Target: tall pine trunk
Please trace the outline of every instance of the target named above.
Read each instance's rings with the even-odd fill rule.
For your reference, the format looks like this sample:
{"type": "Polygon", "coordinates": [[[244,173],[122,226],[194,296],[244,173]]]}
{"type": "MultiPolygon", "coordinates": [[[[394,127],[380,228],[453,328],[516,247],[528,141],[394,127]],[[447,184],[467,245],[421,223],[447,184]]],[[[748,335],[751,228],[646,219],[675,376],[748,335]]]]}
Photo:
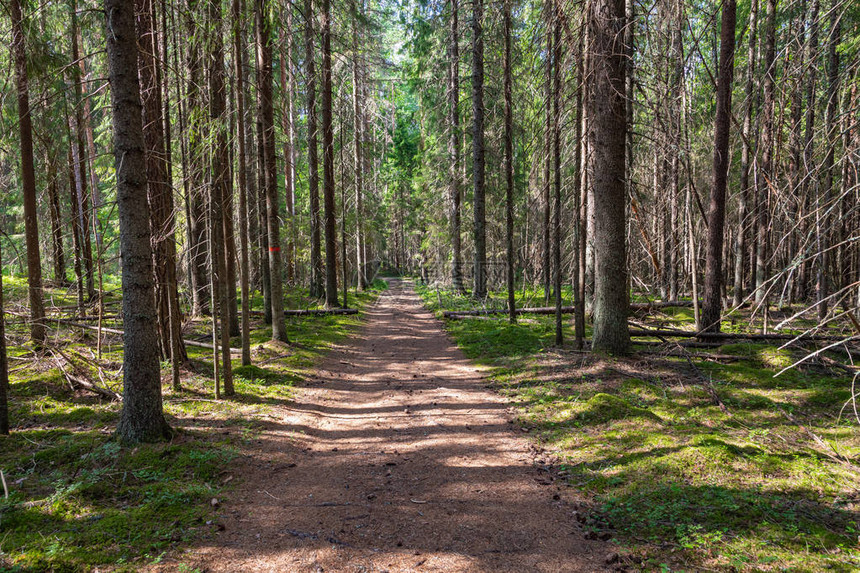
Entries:
{"type": "Polygon", "coordinates": [[[751,0],[750,7],[748,34],[747,63],[744,92],[745,96],[742,129],[742,141],[738,209],[738,223],[735,236],[734,253],[735,260],[734,271],[733,305],[739,307],[744,298],[745,268],[749,231],[749,204],[750,192],[749,179],[751,156],[754,151],[752,143],[753,136],[752,129],[752,118],[754,94],[753,90],[755,77],[757,32],[758,21],[757,16],[758,0],[751,0]]]}
{"type": "Polygon", "coordinates": [[[27,70],[26,43],[22,22],[23,17],[19,0],[11,0],[9,5],[12,19],[12,49],[14,58],[15,76],[17,96],[21,158],[21,179],[22,183],[28,274],[28,290],[30,309],[30,337],[35,346],[40,347],[46,342],[47,331],[44,322],[45,315],[43,297],[41,264],[37,213],[32,124],[29,101],[29,87],[27,70]]]}
{"type": "Polygon", "coordinates": [[[757,178],[756,231],[757,236],[756,253],[756,284],[755,299],[756,303],[765,305],[765,315],[767,315],[767,278],[769,257],[770,219],[769,215],[771,194],[771,186],[775,181],[775,172],[773,159],[776,135],[775,130],[775,47],[776,25],[776,0],[767,0],[767,6],[765,28],[763,106],[761,151],[762,161],[761,172],[757,178]]]}
{"type": "Polygon", "coordinates": [[[713,177],[708,214],[708,230],[704,295],[701,327],[706,331],[719,332],[722,306],[721,286],[723,275],[723,246],[724,242],[725,202],[729,158],[729,132],[731,117],[731,102],[734,65],[734,55],[736,12],[736,0],[724,0],[722,10],[719,68],[717,80],[716,108],[713,165],[713,177]]]}
{"type": "Polygon", "coordinates": [[[505,0],[503,21],[505,46],[504,51],[504,163],[506,190],[505,210],[506,214],[506,255],[507,261],[506,270],[509,322],[516,323],[514,244],[514,226],[513,203],[514,185],[512,88],[511,38],[512,32],[511,0],[505,0]]]}
{"type": "Polygon", "coordinates": [[[277,171],[275,147],[275,137],[273,91],[273,42],[270,18],[268,12],[268,0],[256,0],[258,80],[259,113],[263,137],[263,165],[264,173],[267,221],[269,273],[272,320],[272,340],[288,342],[283,309],[283,285],[280,242],[279,204],[277,190],[277,171]]]}
{"type": "Polygon", "coordinates": [[[588,31],[591,48],[589,104],[589,144],[593,151],[594,271],[594,322],[593,349],[615,354],[627,354],[630,350],[630,339],[627,324],[628,310],[625,197],[626,173],[625,165],[626,123],[625,84],[625,0],[595,0],[590,6],[588,17],[588,31]]]}
{"type": "Polygon", "coordinates": [[[240,255],[241,321],[242,366],[251,365],[250,340],[250,301],[248,219],[248,194],[246,160],[245,75],[242,55],[245,49],[242,22],[244,4],[243,0],[232,0],[233,48],[233,59],[236,82],[235,96],[236,100],[237,135],[236,139],[238,148],[237,161],[238,166],[237,181],[239,188],[239,227],[240,255]]]}
{"type": "Polygon", "coordinates": [[[553,35],[553,41],[552,106],[552,130],[551,141],[552,147],[553,169],[553,284],[555,308],[555,344],[560,347],[563,343],[562,318],[562,297],[561,288],[562,280],[561,257],[561,215],[562,205],[561,188],[562,176],[561,153],[561,117],[562,93],[561,70],[562,65],[561,32],[561,6],[554,2],[552,31],[553,35]]]}
{"type": "Polygon", "coordinates": [[[448,151],[450,163],[449,170],[449,190],[450,228],[452,247],[452,285],[455,291],[462,293],[464,289],[462,265],[461,213],[461,191],[460,168],[461,155],[460,151],[460,120],[459,105],[460,93],[459,76],[460,72],[459,57],[459,0],[451,0],[449,51],[449,124],[448,151]]]}
{"type": "Polygon", "coordinates": [[[121,442],[130,444],[170,438],[171,431],[163,415],[156,311],[155,307],[152,253],[150,235],[145,156],[138,64],[138,53],[133,4],[122,0],[104,0],[107,25],[107,47],[113,123],[113,135],[122,264],[122,307],[124,328],[123,377],[123,405],[116,432],[121,442]]]}
{"type": "Polygon", "coordinates": [[[199,16],[197,0],[188,0],[186,27],[186,32],[190,39],[187,58],[188,78],[186,97],[188,104],[188,166],[187,164],[189,233],[188,262],[190,269],[192,296],[192,314],[198,316],[209,314],[211,297],[208,273],[206,265],[207,241],[207,230],[205,208],[204,126],[205,120],[201,87],[204,81],[201,60],[200,35],[196,21],[199,16]]]}
{"type": "Polygon", "coordinates": [[[217,297],[218,301],[213,307],[213,315],[217,307],[220,326],[221,373],[223,380],[224,394],[230,397],[234,392],[232,376],[230,344],[230,306],[235,303],[235,282],[231,282],[228,259],[230,258],[228,234],[232,228],[227,219],[232,219],[229,180],[230,174],[228,136],[228,117],[226,111],[226,95],[223,40],[221,32],[222,13],[220,0],[209,0],[207,10],[209,28],[207,38],[209,107],[211,157],[210,204],[210,256],[216,287],[213,291],[213,299],[217,297]]]}
{"type": "MultiPolygon", "coordinates": [[[[10,424],[8,410],[8,400],[9,388],[8,365],[5,335],[5,321],[3,297],[3,287],[2,272],[0,272],[0,434],[5,435],[9,434],[10,424]]],[[[2,260],[2,252],[0,252],[0,260],[2,260]]]]}
{"type": "Polygon", "coordinates": [[[314,25],[314,0],[306,0],[305,16],[306,20],[306,36],[305,49],[308,137],[309,194],[310,212],[310,225],[311,243],[310,247],[311,265],[310,296],[316,298],[323,297],[323,286],[321,250],[321,228],[319,194],[318,133],[316,103],[316,83],[314,25]]]}
{"type": "Polygon", "coordinates": [[[326,257],[325,282],[325,295],[326,305],[332,308],[338,305],[337,278],[337,257],[335,209],[334,152],[332,120],[332,84],[330,0],[323,0],[323,17],[321,34],[323,55],[322,117],[323,147],[323,185],[324,207],[324,228],[326,257]]]}
{"type": "Polygon", "coordinates": [[[187,358],[180,332],[178,314],[173,309],[178,309],[178,297],[176,271],[175,226],[172,186],[168,177],[163,116],[163,108],[158,53],[158,44],[152,0],[135,0],[139,51],[139,71],[143,112],[143,123],[150,217],[155,275],[156,308],[158,315],[161,358],[174,360],[177,364],[185,362],[187,358]]]}
{"type": "Polygon", "coordinates": [[[486,249],[485,178],[484,117],[484,51],[483,28],[483,0],[474,0],[473,26],[472,73],[473,136],[473,197],[474,273],[474,281],[473,296],[483,300],[487,295],[487,287],[486,272],[487,268],[486,249]]]}

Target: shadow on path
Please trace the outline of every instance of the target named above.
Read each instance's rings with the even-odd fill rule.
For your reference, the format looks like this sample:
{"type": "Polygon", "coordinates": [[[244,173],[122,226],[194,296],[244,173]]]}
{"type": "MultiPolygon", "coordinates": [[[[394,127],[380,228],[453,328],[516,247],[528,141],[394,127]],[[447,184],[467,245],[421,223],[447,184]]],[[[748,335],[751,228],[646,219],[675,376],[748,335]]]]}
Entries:
{"type": "MultiPolygon", "coordinates": [[[[613,548],[610,544],[585,539],[576,518],[574,492],[554,484],[552,476],[534,463],[534,450],[513,423],[512,405],[487,388],[479,370],[465,359],[442,332],[440,322],[424,309],[408,282],[394,281],[369,313],[364,331],[342,348],[334,351],[304,387],[297,389],[295,403],[273,407],[274,420],[262,423],[262,432],[238,465],[242,485],[223,502],[220,522],[224,530],[184,555],[185,562],[206,571],[356,571],[549,572],[600,571],[613,548]]],[[[179,560],[162,568],[178,567],[179,560]]]]}

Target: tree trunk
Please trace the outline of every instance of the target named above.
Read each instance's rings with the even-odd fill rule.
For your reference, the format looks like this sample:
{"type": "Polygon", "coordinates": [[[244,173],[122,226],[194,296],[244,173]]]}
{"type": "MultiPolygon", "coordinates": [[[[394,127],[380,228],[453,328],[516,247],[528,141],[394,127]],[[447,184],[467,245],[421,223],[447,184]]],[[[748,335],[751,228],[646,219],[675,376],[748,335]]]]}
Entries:
{"type": "Polygon", "coordinates": [[[359,24],[358,15],[362,7],[356,3],[356,15],[353,19],[353,107],[354,133],[353,152],[355,185],[356,241],[356,260],[357,286],[363,290],[368,287],[366,272],[366,262],[364,258],[364,223],[363,196],[364,191],[363,166],[363,110],[360,100],[363,90],[361,83],[361,54],[359,44],[359,24]]]}
{"type": "Polygon", "coordinates": [[[735,259],[734,272],[733,305],[738,307],[744,299],[745,262],[746,258],[748,232],[750,227],[748,219],[748,205],[750,193],[749,178],[752,149],[752,116],[754,95],[753,91],[756,63],[757,28],[758,24],[757,13],[758,0],[751,0],[750,6],[748,40],[747,62],[745,82],[745,98],[742,131],[742,142],[738,210],[738,224],[735,237],[734,252],[735,259]]]}
{"type": "Polygon", "coordinates": [[[710,332],[719,332],[722,306],[721,286],[723,275],[723,254],[725,211],[725,201],[729,155],[729,132],[731,117],[731,102],[734,67],[734,55],[736,12],[736,0],[724,0],[722,10],[719,69],[717,80],[716,107],[713,165],[713,181],[708,214],[708,232],[703,310],[702,315],[702,328],[710,332]]]}
{"type": "Polygon", "coordinates": [[[219,314],[221,362],[224,394],[230,396],[234,394],[230,348],[230,305],[235,303],[235,283],[230,280],[228,259],[230,255],[227,235],[232,230],[226,219],[231,219],[229,189],[229,176],[228,117],[226,111],[226,91],[224,77],[224,53],[221,29],[222,13],[220,0],[210,0],[208,4],[208,33],[207,37],[209,109],[211,157],[210,212],[210,249],[213,273],[216,279],[216,287],[213,291],[213,297],[218,299],[217,309],[219,314]]]}
{"type": "Polygon", "coordinates": [[[28,272],[28,289],[30,309],[30,336],[34,346],[41,347],[46,341],[47,332],[44,322],[45,315],[44,310],[37,210],[33,148],[32,120],[30,112],[26,52],[26,42],[22,25],[23,17],[19,0],[11,0],[9,5],[12,19],[12,49],[14,56],[15,75],[18,109],[20,146],[21,152],[21,175],[25,224],[28,272]]]}
{"type": "Polygon", "coordinates": [[[120,441],[129,444],[167,439],[172,433],[163,415],[153,276],[152,249],[150,241],[149,208],[147,201],[145,151],[138,70],[138,54],[133,3],[122,0],[104,0],[107,25],[107,49],[112,106],[117,193],[117,205],[120,227],[120,246],[122,254],[122,302],[124,327],[123,380],[123,406],[116,432],[120,441]]]}
{"type": "MultiPolygon", "coordinates": [[[[264,311],[264,323],[272,325],[271,273],[268,228],[268,215],[267,200],[265,142],[264,138],[263,121],[260,94],[258,89],[256,129],[257,194],[255,202],[257,206],[257,215],[258,241],[260,258],[259,262],[264,311]]],[[[258,86],[260,81],[260,68],[258,64],[256,71],[258,86]]]]}
{"type": "MultiPolygon", "coordinates": [[[[68,174],[69,182],[69,200],[71,208],[71,222],[73,243],[74,265],[75,280],[77,300],[77,307],[79,314],[84,315],[84,280],[82,268],[82,240],[80,230],[78,213],[79,209],[75,184],[76,184],[75,167],[72,151],[73,145],[70,143],[67,153],[68,174]]],[[[66,125],[70,127],[69,122],[66,125]]]]}
{"type": "Polygon", "coordinates": [[[451,0],[449,51],[449,122],[448,152],[450,161],[449,172],[449,179],[450,227],[452,246],[452,286],[455,291],[461,293],[465,291],[462,270],[461,209],[462,195],[461,191],[460,168],[461,157],[460,148],[460,124],[459,101],[460,92],[459,77],[460,72],[459,59],[459,0],[451,0]]]}
{"type": "Polygon", "coordinates": [[[825,114],[825,137],[824,178],[822,191],[816,197],[816,245],[818,260],[816,276],[816,293],[819,322],[824,322],[827,317],[829,305],[827,299],[830,288],[828,281],[830,241],[827,231],[831,228],[831,220],[824,211],[833,199],[835,149],[838,145],[839,134],[836,130],[837,126],[836,115],[839,102],[839,54],[837,50],[841,36],[841,15],[839,3],[835,2],[831,9],[831,25],[827,45],[827,101],[825,114]]]}
{"type": "Polygon", "coordinates": [[[245,51],[242,23],[244,4],[243,0],[232,0],[233,22],[233,59],[236,82],[236,104],[238,154],[237,158],[238,170],[237,182],[239,187],[239,232],[240,248],[241,320],[241,332],[242,366],[251,365],[250,340],[250,290],[249,275],[248,204],[246,157],[245,94],[245,74],[242,55],[245,51]]]}
{"type": "Polygon", "coordinates": [[[332,122],[332,92],[330,0],[323,0],[323,17],[321,34],[322,38],[323,58],[322,117],[323,145],[323,189],[324,201],[326,265],[325,278],[325,297],[327,307],[332,308],[338,306],[337,277],[337,245],[335,213],[334,150],[332,122]]]}
{"type": "MultiPolygon", "coordinates": [[[[572,280],[574,304],[574,321],[575,347],[578,351],[583,349],[585,332],[584,280],[584,254],[583,221],[581,207],[583,186],[582,167],[583,148],[585,143],[582,130],[584,116],[583,101],[584,55],[584,34],[580,34],[577,50],[575,93],[574,150],[572,183],[573,181],[573,210],[574,218],[573,233],[573,275],[572,280]]],[[[628,123],[628,130],[632,130],[632,113],[628,105],[627,119],[628,123]]],[[[628,94],[633,93],[628,90],[628,94]]],[[[632,17],[627,18],[631,21],[632,17]]]]}
{"type": "Polygon", "coordinates": [[[774,123],[775,103],[775,58],[776,0],[767,0],[767,8],[765,30],[764,66],[765,74],[763,89],[762,154],[761,176],[757,178],[757,223],[756,268],[756,285],[755,302],[766,306],[767,278],[768,271],[770,223],[769,218],[769,207],[771,192],[771,185],[775,184],[775,173],[773,159],[775,140],[775,127],[774,123]]]}
{"type": "Polygon", "coordinates": [[[510,323],[516,323],[514,241],[513,193],[514,189],[512,92],[511,31],[512,25],[511,18],[511,0],[505,0],[504,5],[504,75],[504,165],[506,185],[506,227],[507,291],[509,318],[510,323]]]}
{"type": "MultiPolygon", "coordinates": [[[[5,325],[3,295],[3,287],[2,272],[0,272],[0,434],[5,435],[9,435],[10,425],[8,410],[8,399],[9,389],[8,366],[5,333],[5,325]]],[[[2,252],[0,252],[0,260],[2,260],[2,252]]]]}
{"type": "Polygon", "coordinates": [[[71,4],[72,13],[71,18],[72,57],[76,65],[71,66],[75,99],[73,118],[76,143],[71,143],[76,167],[76,185],[78,194],[79,212],[82,243],[82,258],[86,275],[87,300],[91,300],[95,297],[94,274],[90,228],[90,219],[91,215],[87,171],[86,139],[84,124],[84,101],[81,74],[81,68],[77,63],[81,61],[80,52],[78,43],[79,35],[76,1],[71,4]]]}
{"type": "Polygon", "coordinates": [[[553,102],[553,71],[554,65],[553,58],[554,54],[553,43],[554,36],[553,27],[555,4],[549,0],[546,0],[544,6],[546,22],[546,64],[544,109],[545,117],[544,166],[543,196],[541,202],[542,210],[542,279],[544,291],[544,304],[549,305],[551,296],[552,274],[551,214],[552,144],[553,120],[552,108],[553,102]]]}
{"type": "Polygon", "coordinates": [[[286,14],[286,29],[279,29],[279,41],[281,97],[283,101],[281,112],[281,126],[284,137],[284,144],[283,148],[286,209],[286,214],[289,219],[285,252],[285,260],[287,280],[287,284],[293,284],[295,275],[295,260],[294,256],[295,246],[295,183],[293,99],[292,41],[293,37],[292,18],[292,6],[288,4],[285,8],[286,14]]]}
{"type": "Polygon", "coordinates": [[[186,96],[189,111],[188,164],[189,195],[188,197],[189,229],[188,263],[190,268],[192,295],[192,314],[196,317],[210,313],[210,301],[212,296],[206,263],[207,243],[207,229],[205,212],[204,153],[204,119],[203,100],[200,88],[204,81],[201,63],[200,36],[195,14],[197,10],[197,0],[188,0],[186,28],[186,32],[190,38],[187,63],[189,75],[186,96]]]}
{"type": "Polygon", "coordinates": [[[52,160],[48,157],[46,152],[46,162],[49,166],[49,179],[48,188],[50,208],[50,216],[52,232],[52,254],[54,279],[58,286],[66,286],[69,284],[66,275],[66,268],[63,244],[62,216],[59,197],[59,176],[56,162],[52,160]]]}
{"type": "Polygon", "coordinates": [[[594,154],[593,189],[595,273],[594,328],[593,349],[615,354],[627,354],[630,350],[630,339],[627,324],[628,303],[627,276],[625,197],[625,161],[626,125],[624,44],[625,12],[624,0],[596,0],[589,9],[589,35],[592,47],[589,121],[589,142],[594,154]]]}
{"type": "Polygon", "coordinates": [[[158,37],[155,26],[154,8],[151,0],[135,0],[139,53],[139,76],[141,88],[141,102],[143,106],[143,126],[146,149],[145,154],[155,279],[156,308],[158,317],[161,358],[175,360],[178,364],[188,360],[180,334],[178,315],[173,309],[178,309],[178,298],[176,273],[175,226],[172,186],[167,171],[163,111],[158,52],[158,37]],[[175,346],[177,355],[173,356],[175,346]]]}
{"type": "Polygon", "coordinates": [[[306,0],[305,16],[306,20],[306,42],[305,46],[307,106],[308,139],[309,191],[311,234],[311,243],[310,247],[311,267],[310,296],[316,298],[323,297],[323,287],[321,251],[321,230],[319,194],[318,137],[317,129],[315,53],[314,36],[314,0],[306,0]]]}
{"type": "Polygon", "coordinates": [[[275,131],[274,122],[272,57],[273,43],[270,18],[267,13],[268,0],[256,0],[259,113],[262,125],[268,244],[269,275],[271,298],[272,326],[272,340],[288,342],[283,312],[283,285],[280,244],[279,203],[277,193],[277,170],[275,148],[275,131]]]}
{"type": "Polygon", "coordinates": [[[561,152],[561,116],[562,84],[561,75],[562,59],[561,36],[561,6],[553,1],[553,62],[552,85],[552,148],[554,181],[553,182],[553,260],[553,286],[556,312],[555,317],[555,345],[563,346],[562,316],[562,296],[561,289],[562,279],[561,256],[561,230],[562,202],[561,191],[562,175],[561,152]]]}
{"type": "Polygon", "coordinates": [[[472,84],[473,126],[473,179],[474,245],[474,289],[473,296],[483,300],[487,295],[486,266],[486,252],[485,175],[484,123],[484,50],[483,27],[483,0],[475,0],[473,17],[472,84]]]}

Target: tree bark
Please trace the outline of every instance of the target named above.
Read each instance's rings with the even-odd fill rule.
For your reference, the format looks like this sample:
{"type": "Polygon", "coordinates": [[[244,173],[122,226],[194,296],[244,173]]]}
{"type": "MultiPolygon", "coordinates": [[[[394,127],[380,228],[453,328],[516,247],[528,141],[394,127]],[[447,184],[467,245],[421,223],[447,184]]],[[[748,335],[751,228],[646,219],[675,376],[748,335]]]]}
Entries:
{"type": "Polygon", "coordinates": [[[280,245],[279,203],[277,193],[277,170],[275,148],[275,132],[274,121],[272,60],[273,56],[273,42],[270,19],[267,13],[268,0],[256,0],[259,113],[262,124],[266,206],[267,216],[269,275],[271,298],[272,326],[272,340],[284,342],[288,342],[283,312],[283,284],[280,245]]]}
{"type": "Polygon", "coordinates": [[[211,296],[206,260],[207,228],[205,212],[204,153],[204,120],[203,100],[200,87],[203,83],[203,73],[201,63],[200,36],[196,22],[197,0],[188,0],[186,27],[186,32],[190,38],[187,63],[189,75],[186,96],[189,112],[188,122],[189,126],[188,149],[189,163],[187,167],[189,183],[188,208],[189,218],[189,232],[188,261],[190,268],[192,295],[192,314],[196,316],[209,315],[211,296]]]}
{"type": "Polygon", "coordinates": [[[242,15],[244,11],[244,0],[233,0],[232,4],[233,22],[233,59],[236,82],[236,93],[237,141],[238,151],[237,160],[238,168],[237,181],[239,188],[239,231],[240,253],[241,323],[242,366],[251,365],[250,340],[250,303],[248,217],[248,203],[246,157],[245,74],[242,56],[245,50],[242,23],[242,15]]]}
{"type": "Polygon", "coordinates": [[[459,101],[460,91],[459,76],[460,72],[459,59],[459,0],[451,0],[449,51],[449,123],[448,152],[450,161],[449,178],[450,229],[452,245],[452,285],[454,290],[460,293],[465,291],[463,280],[462,261],[461,216],[461,205],[462,195],[461,191],[460,168],[461,157],[460,148],[460,124],[459,101]]]}
{"type": "Polygon", "coordinates": [[[511,40],[512,17],[511,12],[511,0],[504,0],[504,37],[505,41],[504,56],[504,123],[505,127],[504,140],[504,165],[506,185],[506,226],[507,292],[509,319],[511,324],[516,323],[514,245],[514,226],[513,203],[514,181],[513,147],[512,83],[511,40]]]}
{"type": "Polygon", "coordinates": [[[776,135],[774,122],[775,104],[775,46],[776,24],[776,0],[767,0],[767,8],[765,28],[764,67],[765,73],[763,89],[763,108],[761,152],[762,158],[761,175],[757,179],[762,180],[757,185],[757,217],[756,226],[757,234],[756,257],[756,285],[755,302],[766,306],[767,280],[768,269],[770,224],[769,217],[769,207],[771,192],[771,185],[775,184],[775,174],[773,159],[776,135]]]}
{"type": "Polygon", "coordinates": [[[321,250],[321,229],[319,195],[318,134],[316,110],[316,82],[315,59],[314,30],[314,0],[306,0],[305,16],[306,20],[306,41],[305,45],[307,108],[308,138],[309,192],[311,232],[311,243],[310,247],[311,267],[310,296],[316,298],[323,297],[323,286],[321,250]]]}
{"type": "Polygon", "coordinates": [[[561,110],[562,90],[561,69],[562,63],[561,34],[561,6],[553,1],[553,36],[552,111],[552,149],[554,178],[553,183],[553,286],[556,310],[555,317],[555,343],[558,347],[563,345],[562,315],[562,299],[561,286],[562,282],[561,253],[562,170],[561,159],[561,110]]]}
{"type": "Polygon", "coordinates": [[[473,228],[474,242],[474,281],[473,296],[481,300],[487,297],[486,262],[485,170],[484,127],[484,50],[483,27],[483,0],[474,0],[473,26],[472,73],[473,137],[473,202],[474,224],[473,228]]]}
{"type": "Polygon", "coordinates": [[[26,55],[26,41],[22,25],[23,17],[19,0],[11,0],[9,5],[12,19],[12,49],[14,56],[15,75],[18,109],[20,146],[21,152],[21,175],[25,224],[25,235],[27,251],[28,279],[28,290],[30,309],[30,339],[38,348],[45,344],[47,335],[44,309],[36,198],[32,124],[29,101],[29,88],[26,55]]]}
{"type": "MultiPolygon", "coordinates": [[[[364,93],[361,83],[361,67],[362,57],[359,45],[359,24],[358,15],[363,8],[356,3],[356,15],[353,19],[353,107],[354,132],[353,153],[355,185],[356,241],[356,262],[357,286],[364,291],[368,286],[366,271],[366,262],[364,258],[364,219],[363,198],[364,190],[363,167],[363,109],[359,97],[364,93]]],[[[344,262],[346,258],[344,253],[344,262]]]]}
{"type": "Polygon", "coordinates": [[[150,241],[149,208],[147,201],[145,153],[138,69],[138,53],[133,4],[122,0],[104,0],[107,25],[107,48],[113,122],[114,153],[117,177],[117,207],[119,216],[122,259],[122,299],[124,327],[123,380],[123,406],[116,432],[120,441],[129,444],[167,439],[172,433],[163,415],[153,276],[152,249],[150,241]]]}
{"type": "Polygon", "coordinates": [[[551,209],[552,165],[553,99],[554,39],[553,26],[555,6],[554,1],[546,0],[544,6],[546,22],[546,56],[544,113],[545,117],[544,166],[544,177],[541,202],[542,210],[542,273],[544,293],[544,304],[549,305],[551,298],[552,276],[551,209]]]}
{"type": "Polygon", "coordinates": [[[86,275],[87,300],[92,300],[95,296],[93,259],[92,255],[90,194],[87,173],[86,137],[84,123],[84,102],[80,63],[79,36],[79,30],[77,20],[77,9],[76,0],[71,3],[71,17],[72,59],[75,64],[70,69],[72,74],[75,97],[75,103],[73,112],[75,143],[71,143],[76,167],[75,173],[76,177],[77,200],[79,204],[79,213],[81,232],[82,260],[86,275]]]}
{"type": "MultiPolygon", "coordinates": [[[[584,284],[584,251],[583,220],[581,206],[583,192],[582,161],[585,142],[582,129],[584,117],[583,99],[584,57],[584,34],[580,34],[577,51],[575,94],[574,150],[572,179],[573,185],[573,211],[574,217],[573,234],[573,272],[572,281],[574,304],[574,321],[575,349],[580,350],[584,348],[585,325],[584,284]]],[[[631,110],[628,103],[627,119],[628,123],[628,130],[632,130],[632,119],[631,110]]],[[[632,92],[628,89],[628,96],[632,92]]],[[[628,17],[629,22],[633,17],[628,17]]]]}
{"type": "Polygon", "coordinates": [[[66,275],[66,270],[65,255],[63,245],[62,216],[59,197],[59,176],[56,162],[47,157],[46,151],[46,162],[49,166],[49,179],[48,188],[50,208],[50,215],[52,234],[52,254],[54,279],[58,286],[66,286],[69,284],[66,275]]]}
{"type": "Polygon", "coordinates": [[[178,314],[172,309],[178,309],[178,297],[176,272],[175,227],[172,185],[168,177],[163,115],[163,105],[158,57],[158,37],[155,26],[154,8],[151,0],[135,0],[138,36],[141,95],[147,179],[154,266],[156,306],[158,317],[161,358],[175,360],[177,364],[187,362],[187,355],[181,339],[178,314]]]}
{"type": "MultiPolygon", "coordinates": [[[[10,425],[8,409],[9,380],[8,375],[8,365],[5,332],[5,321],[3,295],[3,287],[2,272],[0,272],[0,434],[5,435],[9,435],[10,425]]],[[[2,252],[0,252],[0,260],[2,260],[2,252]]]]}
{"type": "Polygon", "coordinates": [[[287,284],[293,284],[295,276],[295,182],[293,100],[293,81],[292,58],[293,31],[292,22],[292,6],[288,3],[285,8],[286,14],[286,28],[279,29],[279,53],[281,62],[280,71],[281,95],[283,102],[281,113],[281,125],[284,136],[283,152],[286,207],[286,214],[289,220],[287,231],[288,236],[286,242],[285,257],[287,284]]]}
{"type": "Polygon", "coordinates": [[[708,232],[703,310],[701,328],[710,332],[719,332],[722,306],[721,285],[723,274],[723,252],[725,213],[725,202],[729,157],[729,134],[731,115],[732,88],[734,69],[734,53],[736,18],[736,0],[724,0],[722,10],[719,68],[717,83],[713,168],[713,180],[708,213],[708,232]]]}
{"type": "Polygon", "coordinates": [[[627,354],[630,350],[630,340],[627,323],[628,293],[626,243],[625,190],[625,162],[626,124],[624,42],[625,14],[624,0],[597,0],[590,5],[588,17],[588,31],[592,46],[590,67],[591,79],[589,103],[589,144],[594,154],[593,188],[595,277],[593,349],[614,354],[627,354]]]}
{"type": "MultiPolygon", "coordinates": [[[[77,307],[79,314],[84,315],[84,280],[82,268],[82,240],[80,230],[78,213],[79,207],[77,199],[76,185],[75,166],[72,151],[73,144],[70,144],[67,153],[67,160],[69,184],[69,201],[71,208],[71,221],[73,245],[74,263],[73,262],[75,277],[77,307]]],[[[70,124],[67,120],[67,125],[71,134],[70,124]]]]}
{"type": "Polygon", "coordinates": [[[226,219],[232,219],[229,179],[230,175],[228,137],[229,122],[226,110],[226,92],[224,76],[224,53],[221,29],[222,17],[221,0],[209,0],[208,5],[208,32],[207,39],[209,108],[211,157],[210,212],[210,247],[212,266],[216,287],[213,291],[213,297],[218,299],[217,309],[219,314],[220,330],[221,372],[225,396],[234,395],[230,348],[230,306],[235,303],[235,282],[231,280],[228,261],[230,257],[228,233],[232,231],[232,223],[228,223],[226,219]]]}
{"type": "Polygon", "coordinates": [[[752,140],[752,120],[754,93],[753,91],[756,63],[757,25],[758,0],[751,0],[750,6],[746,76],[744,89],[745,95],[744,112],[742,128],[742,142],[738,210],[738,224],[735,237],[734,254],[735,258],[734,271],[733,305],[738,306],[742,303],[744,296],[745,265],[747,248],[747,239],[749,234],[748,207],[750,193],[749,178],[751,153],[753,153],[752,140]]]}
{"type": "Polygon", "coordinates": [[[841,19],[840,4],[834,1],[831,10],[831,23],[827,46],[827,99],[825,115],[825,145],[826,149],[823,168],[824,172],[823,188],[816,198],[816,247],[818,254],[818,260],[816,276],[816,293],[819,323],[827,319],[829,305],[827,298],[830,287],[828,279],[830,258],[829,251],[830,238],[827,231],[831,226],[830,218],[824,211],[833,199],[835,149],[838,145],[839,135],[836,130],[837,126],[836,114],[839,103],[839,54],[837,50],[841,36],[841,19]]]}
{"type": "Polygon", "coordinates": [[[326,259],[325,282],[325,300],[328,307],[338,306],[337,278],[337,245],[335,213],[334,151],[332,121],[332,90],[330,0],[323,0],[322,31],[321,29],[323,55],[322,118],[323,144],[323,185],[324,207],[324,226],[326,259]]]}

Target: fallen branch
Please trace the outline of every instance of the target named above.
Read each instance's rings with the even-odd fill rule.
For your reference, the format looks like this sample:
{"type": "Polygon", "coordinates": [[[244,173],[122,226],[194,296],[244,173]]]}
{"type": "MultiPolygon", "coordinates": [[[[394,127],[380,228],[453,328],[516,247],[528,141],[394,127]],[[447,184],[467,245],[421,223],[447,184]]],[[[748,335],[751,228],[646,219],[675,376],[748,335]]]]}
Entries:
{"type": "MultiPolygon", "coordinates": [[[[688,307],[692,306],[692,301],[656,301],[645,303],[630,303],[630,309],[636,311],[646,310],[647,311],[664,308],[677,307],[688,307]]],[[[446,318],[456,319],[470,316],[497,315],[508,314],[509,310],[505,308],[503,309],[486,309],[451,311],[444,311],[442,315],[446,318]]],[[[515,310],[517,314],[526,314],[549,315],[555,314],[557,308],[553,306],[549,307],[528,307],[515,310]]],[[[572,314],[576,311],[574,306],[562,306],[561,309],[562,314],[572,314]]]]}
{"type": "Polygon", "coordinates": [[[721,333],[690,331],[675,329],[654,329],[632,328],[628,331],[632,337],[698,338],[704,340],[740,340],[783,341],[814,342],[832,342],[851,341],[853,337],[847,337],[831,335],[785,334],[763,334],[741,333],[721,333]]]}
{"type": "MultiPolygon", "coordinates": [[[[121,401],[122,397],[119,393],[99,386],[82,377],[78,376],[67,371],[63,364],[62,360],[56,360],[58,366],[65,379],[69,382],[73,389],[78,388],[82,388],[110,400],[121,401]]],[[[56,356],[58,353],[63,359],[75,369],[75,364],[72,359],[61,350],[57,349],[51,352],[56,356]]]]}
{"type": "MultiPolygon", "coordinates": [[[[98,327],[79,323],[70,320],[62,319],[51,319],[55,322],[68,326],[89,330],[94,330],[123,336],[125,331],[118,329],[103,327],[100,330],[98,327]]],[[[214,348],[212,344],[191,340],[185,339],[184,343],[189,346],[193,346],[212,350],[214,348]]],[[[231,348],[230,350],[231,354],[242,354],[242,349],[231,348]]]]}
{"type": "MultiPolygon", "coordinates": [[[[335,315],[353,315],[358,314],[358,310],[353,308],[334,308],[330,309],[291,309],[283,311],[285,316],[312,316],[335,315]]],[[[250,314],[260,316],[264,314],[262,311],[250,311],[250,314]]]]}
{"type": "Polygon", "coordinates": [[[820,437],[800,422],[790,413],[777,404],[776,405],[777,409],[793,424],[806,433],[821,449],[816,451],[856,473],[860,473],[860,467],[852,463],[852,461],[838,452],[832,445],[826,442],[820,437]]]}

